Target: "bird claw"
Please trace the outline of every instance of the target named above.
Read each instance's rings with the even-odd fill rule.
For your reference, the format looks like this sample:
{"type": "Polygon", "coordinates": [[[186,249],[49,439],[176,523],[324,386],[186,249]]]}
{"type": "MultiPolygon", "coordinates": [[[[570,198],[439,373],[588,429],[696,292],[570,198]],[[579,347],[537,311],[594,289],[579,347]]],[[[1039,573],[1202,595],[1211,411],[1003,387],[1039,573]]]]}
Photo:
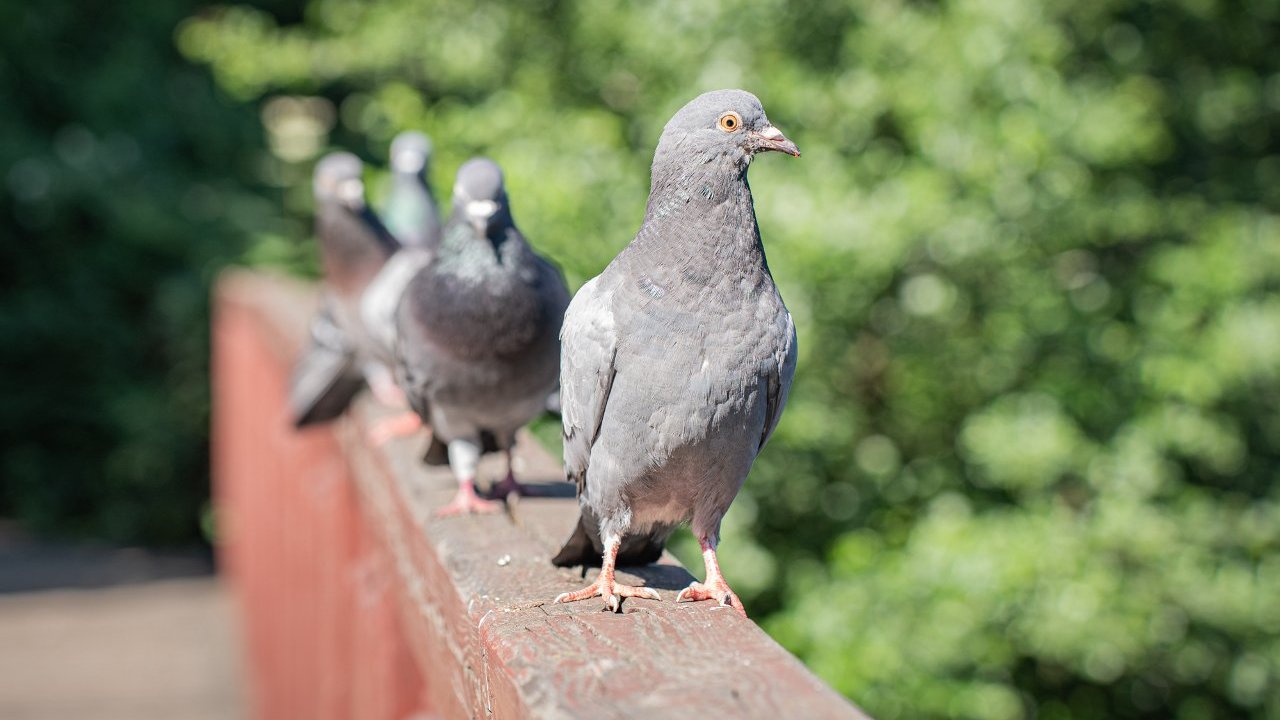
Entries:
{"type": "Polygon", "coordinates": [[[469,514],[490,514],[500,512],[503,508],[503,503],[481,498],[475,493],[474,486],[468,483],[460,486],[458,492],[449,504],[435,511],[434,516],[440,518],[469,514]]]}
{"type": "Polygon", "coordinates": [[[613,582],[603,582],[598,578],[592,584],[578,591],[561,593],[554,599],[553,603],[573,602],[599,596],[605,599],[604,609],[615,613],[620,612],[623,598],[632,597],[660,601],[661,597],[657,591],[648,587],[624,585],[613,582]],[[605,592],[607,586],[609,592],[605,592]]]}
{"type": "Polygon", "coordinates": [[[370,443],[376,447],[380,447],[395,438],[409,436],[424,426],[420,417],[415,412],[406,412],[380,419],[368,430],[367,437],[370,443]]]}
{"type": "Polygon", "coordinates": [[[688,601],[714,600],[718,603],[717,607],[730,607],[738,611],[743,617],[747,616],[743,605],[740,600],[724,581],[720,580],[705,584],[696,581],[680,591],[675,599],[677,603],[688,601]]]}

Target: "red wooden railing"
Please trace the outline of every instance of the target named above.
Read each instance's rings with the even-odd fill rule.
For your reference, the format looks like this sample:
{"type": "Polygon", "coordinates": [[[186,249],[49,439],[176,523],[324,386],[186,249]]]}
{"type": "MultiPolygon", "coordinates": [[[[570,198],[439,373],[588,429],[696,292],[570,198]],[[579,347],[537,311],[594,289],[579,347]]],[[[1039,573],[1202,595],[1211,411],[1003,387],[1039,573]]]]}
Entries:
{"type": "MultiPolygon", "coordinates": [[[[220,563],[239,601],[244,633],[253,717],[268,719],[351,718],[355,719],[576,717],[657,719],[671,717],[862,718],[861,712],[827,687],[747,619],[705,603],[675,605],[675,593],[692,579],[673,559],[628,573],[661,591],[663,602],[632,601],[621,615],[598,612],[598,604],[547,605],[549,598],[583,584],[578,573],[552,567],[548,560],[576,521],[576,504],[556,462],[525,437],[518,454],[523,476],[541,484],[541,496],[521,499],[508,515],[430,521],[431,510],[450,500],[454,485],[449,472],[420,465],[421,437],[372,448],[365,440],[365,429],[384,410],[363,398],[346,418],[326,427],[296,433],[288,422],[285,399],[288,374],[316,302],[311,288],[276,278],[236,271],[223,277],[217,289],[214,331],[214,493],[220,563]]],[[[480,474],[497,478],[501,468],[487,459],[480,474]]]]}

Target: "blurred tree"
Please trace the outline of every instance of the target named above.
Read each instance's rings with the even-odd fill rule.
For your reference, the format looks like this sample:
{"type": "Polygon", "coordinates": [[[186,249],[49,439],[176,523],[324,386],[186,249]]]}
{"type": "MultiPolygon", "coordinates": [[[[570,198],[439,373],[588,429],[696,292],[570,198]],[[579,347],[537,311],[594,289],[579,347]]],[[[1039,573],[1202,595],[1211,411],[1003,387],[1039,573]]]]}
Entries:
{"type": "Polygon", "coordinates": [[[189,543],[199,539],[199,511],[207,496],[207,300],[211,278],[220,266],[240,255],[246,234],[279,224],[279,212],[260,194],[243,189],[256,186],[255,156],[263,144],[255,110],[220,97],[207,73],[183,60],[171,43],[174,24],[196,8],[196,2],[0,2],[0,230],[0,429],[0,516],[17,516],[35,531],[102,537],[120,542],[189,543]]]}

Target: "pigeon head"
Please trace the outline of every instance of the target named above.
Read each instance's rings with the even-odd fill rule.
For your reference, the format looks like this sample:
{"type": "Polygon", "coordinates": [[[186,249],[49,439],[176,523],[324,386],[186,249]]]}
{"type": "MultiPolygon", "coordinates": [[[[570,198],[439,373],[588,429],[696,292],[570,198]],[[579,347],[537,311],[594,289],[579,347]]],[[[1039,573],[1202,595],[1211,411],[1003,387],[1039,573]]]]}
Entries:
{"type": "Polygon", "coordinates": [[[760,101],[751,93],[741,90],[718,90],[705,93],[692,100],[677,112],[665,126],[659,144],[655,160],[685,164],[691,157],[695,162],[709,163],[726,157],[744,169],[758,152],[776,151],[799,157],[799,148],[769,122],[760,101]]]}
{"type": "Polygon", "coordinates": [[[325,156],[316,165],[313,176],[313,189],[317,203],[335,202],[353,211],[361,211],[364,206],[364,187],[362,179],[363,165],[359,158],[349,152],[336,152],[325,156]]]}
{"type": "Polygon", "coordinates": [[[424,134],[412,130],[398,134],[393,140],[390,149],[390,158],[392,167],[397,173],[414,174],[423,174],[432,156],[432,145],[430,139],[424,134]]]}
{"type": "Polygon", "coordinates": [[[495,162],[487,158],[473,158],[462,165],[458,171],[453,193],[454,215],[465,219],[481,236],[488,236],[492,230],[508,226],[511,221],[502,170],[495,162]]]}

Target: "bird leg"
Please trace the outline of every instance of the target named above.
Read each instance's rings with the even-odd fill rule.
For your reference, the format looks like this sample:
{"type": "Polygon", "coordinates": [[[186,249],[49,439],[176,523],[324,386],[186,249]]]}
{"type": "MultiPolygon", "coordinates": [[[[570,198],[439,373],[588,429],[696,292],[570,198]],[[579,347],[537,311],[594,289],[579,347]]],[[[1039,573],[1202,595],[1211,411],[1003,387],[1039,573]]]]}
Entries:
{"type": "Polygon", "coordinates": [[[395,408],[404,408],[408,407],[407,399],[402,389],[397,385],[391,372],[383,364],[371,362],[365,366],[365,377],[372,393],[378,402],[388,407],[395,408]]]}
{"type": "Polygon", "coordinates": [[[676,602],[688,601],[715,600],[722,606],[732,607],[740,613],[743,617],[747,617],[745,609],[737,595],[729,587],[720,569],[716,553],[716,544],[705,537],[699,538],[707,575],[706,583],[694,582],[677,594],[676,602]]]}
{"type": "Polygon", "coordinates": [[[489,495],[493,498],[504,498],[511,494],[519,496],[526,496],[530,494],[528,488],[524,485],[516,480],[513,465],[513,451],[510,449],[505,450],[506,456],[508,472],[504,479],[491,488],[489,495]]]}
{"type": "MultiPolygon", "coordinates": [[[[408,407],[407,399],[402,389],[397,385],[391,372],[384,364],[370,361],[364,368],[364,375],[374,397],[381,404],[390,408],[403,409],[408,407]]],[[[382,446],[392,439],[411,435],[424,425],[422,420],[415,412],[407,410],[399,414],[376,421],[368,432],[367,437],[370,443],[375,446],[382,446]]]]}
{"type": "Polygon", "coordinates": [[[595,581],[582,590],[563,593],[556,597],[553,603],[572,602],[599,596],[605,597],[605,607],[614,612],[621,612],[622,597],[633,597],[660,600],[659,593],[651,588],[625,585],[615,582],[615,572],[616,560],[620,545],[620,538],[612,537],[607,540],[601,569],[595,581]]]}
{"type": "Polygon", "coordinates": [[[460,481],[458,491],[453,500],[447,505],[439,509],[434,513],[435,517],[440,518],[468,514],[486,514],[499,512],[504,507],[502,503],[481,498],[476,492],[473,480],[460,481]]]}
{"type": "Polygon", "coordinates": [[[395,438],[406,437],[411,435],[424,425],[420,417],[414,411],[407,411],[376,420],[368,431],[367,436],[370,443],[376,447],[380,447],[395,438]]]}

